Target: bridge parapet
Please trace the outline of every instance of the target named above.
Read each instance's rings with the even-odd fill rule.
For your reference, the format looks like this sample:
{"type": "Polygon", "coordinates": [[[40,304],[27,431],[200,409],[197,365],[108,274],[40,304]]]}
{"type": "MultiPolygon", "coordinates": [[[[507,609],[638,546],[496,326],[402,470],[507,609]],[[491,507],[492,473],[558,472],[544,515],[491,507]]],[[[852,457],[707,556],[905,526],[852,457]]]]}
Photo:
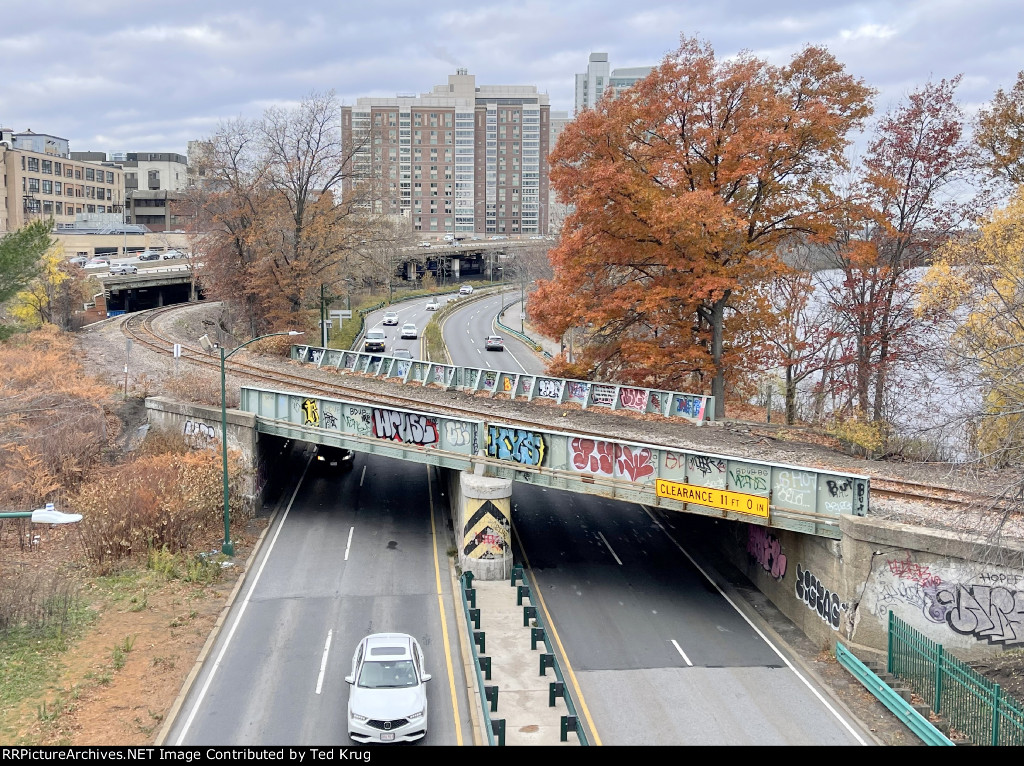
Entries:
{"type": "Polygon", "coordinates": [[[287,438],[323,443],[459,470],[483,470],[489,476],[527,482],[577,492],[607,496],[696,514],[781,528],[836,539],[840,537],[839,520],[842,515],[867,515],[869,503],[869,477],[693,451],[666,445],[647,444],[541,428],[524,429],[511,423],[481,419],[478,413],[467,412],[465,417],[323,397],[317,393],[300,393],[242,387],[240,409],[257,416],[257,430],[287,438]]]}
{"type": "Polygon", "coordinates": [[[399,359],[384,355],[309,346],[293,345],[290,351],[291,359],[323,369],[333,369],[340,373],[359,373],[421,385],[435,384],[471,392],[487,392],[494,396],[507,396],[511,399],[545,400],[557,403],[575,403],[585,409],[595,407],[680,418],[699,425],[714,419],[714,396],[706,395],[501,371],[484,368],[463,367],[416,360],[399,359]]]}

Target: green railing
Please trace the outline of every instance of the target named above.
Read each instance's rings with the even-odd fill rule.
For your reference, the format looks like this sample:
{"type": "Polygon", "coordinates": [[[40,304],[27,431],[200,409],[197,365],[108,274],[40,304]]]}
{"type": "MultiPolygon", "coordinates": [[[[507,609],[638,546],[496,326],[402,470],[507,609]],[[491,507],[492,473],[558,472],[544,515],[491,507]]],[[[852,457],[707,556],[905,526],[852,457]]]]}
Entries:
{"type": "Polygon", "coordinates": [[[888,671],[907,682],[934,712],[948,720],[953,728],[978,744],[1009,746],[1024,746],[1024,703],[1002,694],[999,685],[989,680],[962,661],[946,653],[941,645],[929,640],[890,611],[888,631],[888,671]]]}

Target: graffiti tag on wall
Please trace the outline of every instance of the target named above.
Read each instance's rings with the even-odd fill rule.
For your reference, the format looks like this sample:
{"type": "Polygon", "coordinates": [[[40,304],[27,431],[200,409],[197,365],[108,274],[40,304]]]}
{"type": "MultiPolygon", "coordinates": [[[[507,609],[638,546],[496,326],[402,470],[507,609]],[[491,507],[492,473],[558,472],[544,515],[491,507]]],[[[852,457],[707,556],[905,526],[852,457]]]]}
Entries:
{"type": "Polygon", "coordinates": [[[643,413],[646,412],[649,397],[649,393],[647,389],[627,388],[622,388],[619,392],[619,403],[621,407],[643,413]]]}
{"type": "Polygon", "coordinates": [[[183,436],[185,441],[190,447],[203,449],[206,448],[213,448],[218,441],[219,443],[218,431],[213,427],[203,422],[187,420],[183,429],[183,436]]]}
{"type": "Polygon", "coordinates": [[[511,461],[526,465],[536,466],[542,464],[545,451],[545,443],[542,435],[531,431],[501,426],[489,425],[487,433],[487,456],[511,461]]]}
{"type": "Polygon", "coordinates": [[[417,413],[410,413],[386,409],[374,408],[372,412],[373,424],[373,434],[377,438],[422,446],[438,446],[440,435],[436,419],[417,413]]]}
{"type": "Polygon", "coordinates": [[[776,580],[780,580],[785,576],[787,565],[787,557],[781,551],[781,543],[775,536],[769,533],[765,527],[753,525],[748,525],[749,534],[747,549],[748,555],[776,580]]]}
{"type": "Polygon", "coordinates": [[[560,399],[564,384],[564,381],[560,381],[548,379],[539,379],[536,395],[539,397],[557,400],[560,399]]]}
{"type": "Polygon", "coordinates": [[[991,644],[1018,644],[1024,642],[1024,593],[1001,586],[951,584],[937,589],[936,596],[939,605],[946,609],[946,621],[950,628],[958,634],[973,637],[991,644]]]}
{"type": "Polygon", "coordinates": [[[796,573],[795,593],[797,598],[805,603],[811,611],[816,612],[820,618],[835,630],[839,630],[841,610],[849,608],[847,604],[841,603],[838,595],[824,586],[822,582],[813,574],[798,563],[796,573]]]}
{"type": "Polygon", "coordinates": [[[320,425],[320,418],[317,400],[313,399],[304,399],[301,404],[303,416],[303,425],[309,425],[317,427],[320,425]]]}
{"type": "Polygon", "coordinates": [[[571,464],[578,472],[612,476],[627,477],[634,482],[654,473],[653,456],[650,448],[634,448],[602,441],[574,437],[569,441],[571,464]]]}

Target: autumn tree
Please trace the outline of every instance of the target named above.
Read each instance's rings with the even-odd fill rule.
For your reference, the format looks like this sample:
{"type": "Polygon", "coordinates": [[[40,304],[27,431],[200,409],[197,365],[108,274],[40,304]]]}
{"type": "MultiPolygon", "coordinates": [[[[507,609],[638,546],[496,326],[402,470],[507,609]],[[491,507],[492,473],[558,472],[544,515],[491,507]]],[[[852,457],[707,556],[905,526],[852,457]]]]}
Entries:
{"type": "Polygon", "coordinates": [[[90,278],[78,268],[70,265],[64,257],[62,244],[56,243],[39,260],[39,271],[34,279],[10,301],[10,313],[23,327],[35,329],[44,324],[53,324],[63,330],[72,330],[72,319],[75,308],[83,303],[86,297],[86,283],[90,278]]]}
{"type": "MultiPolygon", "coordinates": [[[[4,304],[20,291],[26,288],[40,271],[42,258],[54,241],[51,235],[52,221],[39,219],[33,221],[16,231],[7,233],[0,238],[0,305],[4,304]]],[[[0,324],[0,339],[9,335],[13,328],[0,324]]]]}
{"type": "Polygon", "coordinates": [[[1000,88],[994,96],[992,102],[978,112],[974,130],[975,141],[982,151],[984,163],[991,173],[1001,177],[1013,184],[1024,184],[1024,71],[1020,71],[1015,86],[1008,92],[1000,88]]]}
{"type": "Polygon", "coordinates": [[[211,297],[227,300],[240,308],[252,334],[297,323],[296,314],[318,302],[321,284],[332,290],[350,276],[354,265],[370,258],[360,247],[374,233],[374,221],[357,193],[342,198],[342,185],[356,173],[352,160],[356,147],[341,145],[340,108],[334,93],[310,95],[293,109],[271,108],[259,120],[226,122],[207,143],[203,156],[203,186],[198,189],[202,209],[196,229],[208,232],[197,244],[204,254],[204,286],[211,297]]]}
{"type": "Polygon", "coordinates": [[[791,236],[813,237],[827,232],[833,175],[847,166],[843,155],[850,134],[869,113],[870,88],[846,73],[832,55],[820,47],[807,47],[784,66],[773,66],[747,53],[719,62],[709,44],[683,37],[680,46],[645,80],[580,115],[563,130],[551,159],[551,180],[561,199],[575,207],[564,223],[560,242],[551,254],[554,278],[541,283],[531,299],[530,312],[545,333],[557,337],[578,324],[588,326],[586,346],[577,357],[592,375],[655,386],[675,387],[710,384],[718,417],[724,417],[726,382],[763,365],[764,349],[752,328],[772,321],[764,296],[752,288],[770,277],[776,268],[776,249],[791,236]]]}
{"type": "Polygon", "coordinates": [[[974,447],[987,463],[998,466],[1020,466],[1024,461],[1024,292],[1024,189],[1018,188],[1008,204],[982,223],[978,231],[965,233],[940,247],[936,261],[922,281],[919,315],[953,319],[955,324],[948,347],[948,360],[953,368],[967,371],[979,384],[980,412],[967,414],[973,419],[974,447]]]}
{"type": "Polygon", "coordinates": [[[960,77],[922,86],[880,120],[859,170],[856,187],[842,208],[829,249],[840,276],[823,290],[838,320],[834,337],[843,348],[829,374],[832,387],[849,394],[840,414],[884,427],[891,420],[902,372],[923,361],[928,347],[928,331],[914,315],[915,287],[919,268],[924,267],[939,246],[968,223],[981,198],[971,190],[975,154],[966,138],[963,112],[953,99],[960,77]]]}

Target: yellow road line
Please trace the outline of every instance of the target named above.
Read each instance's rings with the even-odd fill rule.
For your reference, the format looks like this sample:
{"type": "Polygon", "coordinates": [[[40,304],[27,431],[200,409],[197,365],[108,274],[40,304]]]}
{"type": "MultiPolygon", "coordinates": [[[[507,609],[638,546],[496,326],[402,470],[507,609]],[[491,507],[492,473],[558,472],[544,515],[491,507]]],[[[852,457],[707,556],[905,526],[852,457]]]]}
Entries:
{"type": "Polygon", "coordinates": [[[456,735],[456,746],[463,746],[463,738],[454,675],[454,671],[449,642],[449,635],[445,612],[439,561],[434,509],[430,476],[431,466],[425,466],[427,470],[428,496],[432,537],[433,557],[435,572],[435,585],[441,621],[445,658],[450,690],[450,697],[452,701],[456,735]]]}
{"type": "Polygon", "coordinates": [[[586,720],[594,739],[593,745],[599,746],[603,744],[591,717],[582,692],[563,646],[559,637],[552,618],[532,570],[524,547],[519,539],[519,547],[526,565],[525,572],[529,575],[531,582],[530,599],[536,594],[545,617],[545,622],[553,637],[566,668],[569,678],[576,693],[580,708],[586,720]]]}

